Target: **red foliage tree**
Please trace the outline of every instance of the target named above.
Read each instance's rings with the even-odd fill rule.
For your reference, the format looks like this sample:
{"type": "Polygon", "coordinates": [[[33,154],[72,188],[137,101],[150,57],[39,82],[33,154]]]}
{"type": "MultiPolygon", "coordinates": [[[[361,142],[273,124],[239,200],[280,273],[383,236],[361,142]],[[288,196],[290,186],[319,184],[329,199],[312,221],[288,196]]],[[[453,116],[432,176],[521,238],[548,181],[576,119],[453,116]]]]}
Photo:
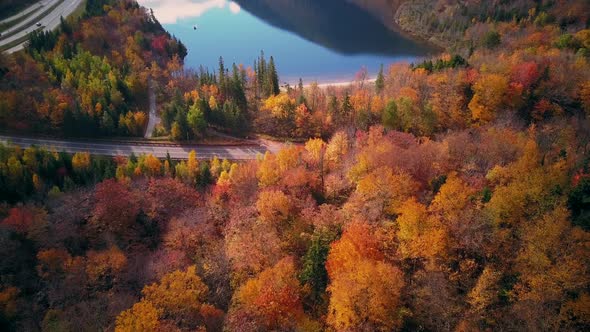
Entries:
{"type": "Polygon", "coordinates": [[[193,189],[178,180],[170,178],[159,178],[155,179],[151,179],[149,183],[147,192],[145,193],[144,208],[149,217],[159,220],[168,220],[172,217],[177,215],[185,210],[196,206],[199,198],[198,193],[193,189]]]}
{"type": "Polygon", "coordinates": [[[95,206],[93,212],[93,216],[90,223],[100,232],[112,232],[116,234],[121,234],[127,231],[135,222],[140,210],[140,205],[137,197],[134,192],[130,191],[127,185],[112,179],[109,179],[97,185],[95,191],[95,206]]]}

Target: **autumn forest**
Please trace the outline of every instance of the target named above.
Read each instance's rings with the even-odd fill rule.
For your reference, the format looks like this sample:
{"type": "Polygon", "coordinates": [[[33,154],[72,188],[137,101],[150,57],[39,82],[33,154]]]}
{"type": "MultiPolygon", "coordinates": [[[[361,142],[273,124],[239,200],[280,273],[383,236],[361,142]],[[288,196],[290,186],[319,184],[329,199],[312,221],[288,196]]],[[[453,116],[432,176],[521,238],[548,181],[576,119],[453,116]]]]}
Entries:
{"type": "Polygon", "coordinates": [[[251,161],[200,158],[198,149],[189,152],[187,159],[158,158],[151,154],[111,157],[0,143],[0,331],[588,331],[590,327],[590,6],[586,0],[450,1],[351,1],[385,7],[405,33],[431,42],[442,51],[420,62],[385,64],[374,79],[362,68],[350,86],[324,86],[311,82],[280,86],[280,59],[261,52],[253,64],[229,64],[221,57],[217,68],[185,68],[183,61],[189,51],[179,39],[165,31],[152,12],[131,0],[86,0],[84,15],[63,19],[56,31],[33,33],[24,51],[0,55],[0,133],[70,138],[140,139],[147,125],[150,93],[158,100],[161,120],[153,135],[176,144],[206,140],[212,132],[237,139],[259,137],[282,142],[279,153],[268,152],[251,161]]]}

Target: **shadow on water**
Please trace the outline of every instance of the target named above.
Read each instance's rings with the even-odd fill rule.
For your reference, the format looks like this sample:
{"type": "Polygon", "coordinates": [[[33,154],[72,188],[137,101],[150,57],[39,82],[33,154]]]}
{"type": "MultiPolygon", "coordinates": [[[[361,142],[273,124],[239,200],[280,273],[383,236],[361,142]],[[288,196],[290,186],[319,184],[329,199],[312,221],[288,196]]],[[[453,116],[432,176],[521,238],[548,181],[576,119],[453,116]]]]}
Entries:
{"type": "Polygon", "coordinates": [[[277,28],[294,33],[307,40],[325,47],[335,52],[345,55],[367,54],[385,56],[423,56],[434,52],[434,49],[423,43],[416,42],[393,31],[384,26],[379,20],[355,5],[343,0],[234,0],[245,10],[277,28]]]}

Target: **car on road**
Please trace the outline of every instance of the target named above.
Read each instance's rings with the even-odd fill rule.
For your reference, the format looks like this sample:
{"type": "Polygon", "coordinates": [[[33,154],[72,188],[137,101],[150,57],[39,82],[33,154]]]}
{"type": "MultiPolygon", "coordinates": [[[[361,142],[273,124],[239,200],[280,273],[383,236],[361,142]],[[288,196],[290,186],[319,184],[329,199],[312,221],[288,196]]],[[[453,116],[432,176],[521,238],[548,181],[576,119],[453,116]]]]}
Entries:
{"type": "Polygon", "coordinates": [[[37,23],[36,24],[37,27],[41,27],[42,24],[39,22],[37,23]]]}

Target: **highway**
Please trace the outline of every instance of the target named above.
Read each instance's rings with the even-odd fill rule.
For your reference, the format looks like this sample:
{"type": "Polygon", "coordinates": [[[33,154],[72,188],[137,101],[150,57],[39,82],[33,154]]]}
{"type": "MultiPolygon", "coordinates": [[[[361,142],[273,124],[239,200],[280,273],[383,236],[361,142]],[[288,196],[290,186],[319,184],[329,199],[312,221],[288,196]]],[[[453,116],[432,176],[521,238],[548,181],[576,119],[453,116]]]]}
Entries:
{"type": "MultiPolygon", "coordinates": [[[[37,10],[24,20],[13,27],[5,31],[2,31],[2,35],[7,37],[1,37],[0,46],[6,45],[23,38],[24,37],[33,31],[39,29],[36,23],[41,23],[41,29],[47,31],[53,31],[59,26],[61,17],[66,18],[76,10],[81,4],[83,0],[65,0],[49,13],[42,18],[38,18],[39,14],[58,3],[59,3],[59,0],[46,0],[40,1],[37,10]]],[[[7,50],[6,53],[13,53],[24,48],[24,42],[7,50]]]]}
{"type": "Polygon", "coordinates": [[[16,20],[32,12],[36,11],[45,5],[48,1],[46,0],[44,1],[40,1],[36,3],[16,14],[10,17],[0,20],[0,24],[8,23],[16,20]]]}
{"type": "Polygon", "coordinates": [[[130,156],[132,153],[138,156],[142,154],[151,154],[159,158],[165,158],[168,152],[172,159],[182,160],[187,159],[190,151],[195,150],[199,159],[208,160],[216,156],[221,159],[238,160],[255,160],[259,154],[264,154],[266,151],[275,152],[276,148],[268,147],[262,143],[258,145],[236,146],[183,145],[133,142],[135,143],[101,142],[90,142],[55,139],[33,138],[28,138],[0,135],[0,143],[16,145],[25,148],[33,145],[60,152],[74,153],[81,152],[88,152],[95,155],[118,156],[130,156]]]}

